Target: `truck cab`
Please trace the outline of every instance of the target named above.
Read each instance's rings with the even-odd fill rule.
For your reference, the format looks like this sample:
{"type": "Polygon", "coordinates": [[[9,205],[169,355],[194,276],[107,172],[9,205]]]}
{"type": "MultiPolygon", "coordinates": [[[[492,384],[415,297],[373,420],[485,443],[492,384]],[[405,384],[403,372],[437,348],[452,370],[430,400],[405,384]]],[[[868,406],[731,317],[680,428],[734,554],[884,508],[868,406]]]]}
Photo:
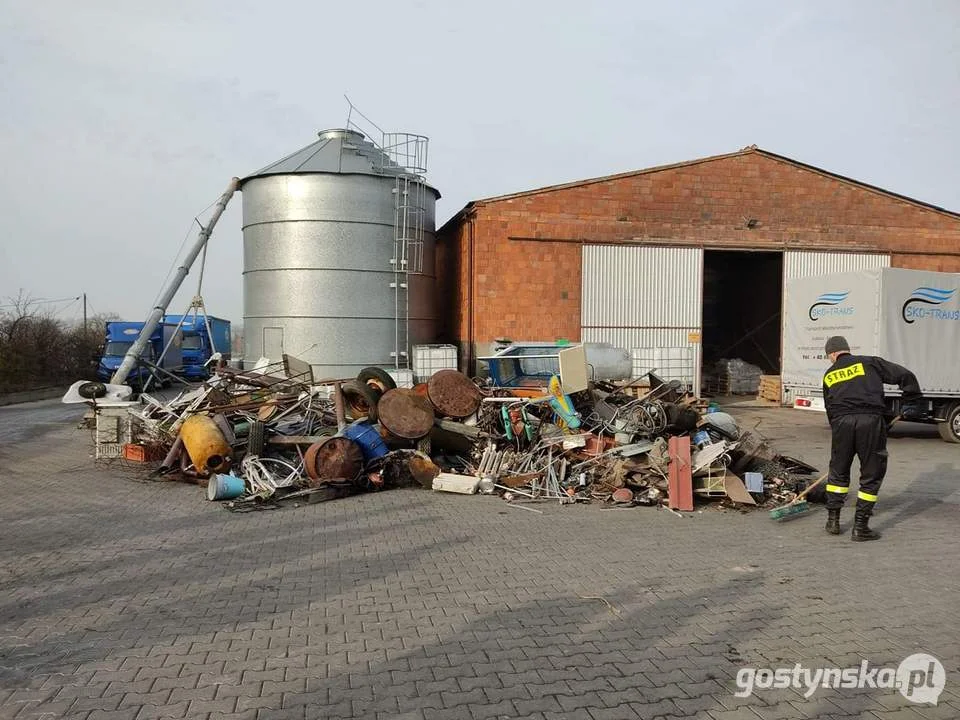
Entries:
{"type": "Polygon", "coordinates": [[[164,322],[175,326],[179,324],[183,335],[183,340],[181,348],[182,364],[181,369],[176,373],[186,379],[194,381],[201,381],[210,377],[211,371],[208,363],[216,352],[225,360],[230,358],[231,342],[231,327],[229,321],[207,315],[206,323],[203,316],[187,315],[165,315],[164,322]]]}
{"type": "MultiPolygon", "coordinates": [[[[122,363],[125,356],[139,336],[144,326],[144,322],[118,321],[106,322],[103,351],[97,365],[97,379],[105,383],[109,382],[122,363]]],[[[181,333],[177,332],[175,326],[162,324],[157,327],[143,353],[142,358],[150,364],[155,364],[167,343],[171,346],[161,366],[171,372],[179,370],[181,363],[180,353],[181,333]]],[[[129,374],[126,383],[135,388],[142,388],[153,373],[147,365],[136,365],[129,374]]],[[[153,381],[159,384],[169,384],[161,376],[153,381]]]]}

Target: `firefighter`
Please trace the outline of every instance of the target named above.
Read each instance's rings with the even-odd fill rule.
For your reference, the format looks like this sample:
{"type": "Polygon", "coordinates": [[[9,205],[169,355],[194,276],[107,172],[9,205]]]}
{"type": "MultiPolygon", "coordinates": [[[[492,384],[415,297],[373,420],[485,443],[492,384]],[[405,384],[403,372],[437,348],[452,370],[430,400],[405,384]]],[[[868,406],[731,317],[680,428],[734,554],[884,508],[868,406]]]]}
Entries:
{"type": "Polygon", "coordinates": [[[877,540],[881,535],[868,526],[887,467],[887,422],[885,416],[884,384],[899,385],[903,396],[903,409],[901,415],[904,419],[919,418],[922,414],[919,404],[921,393],[916,376],[908,369],[879,357],[853,355],[845,337],[835,336],[826,340],[825,351],[832,363],[823,380],[823,392],[827,416],[832,430],[832,444],[828,478],[826,487],[828,516],[826,532],[836,535],[840,534],[840,512],[849,490],[851,465],[855,454],[860,460],[860,474],[855,517],[851,538],[855,541],[877,540]]]}

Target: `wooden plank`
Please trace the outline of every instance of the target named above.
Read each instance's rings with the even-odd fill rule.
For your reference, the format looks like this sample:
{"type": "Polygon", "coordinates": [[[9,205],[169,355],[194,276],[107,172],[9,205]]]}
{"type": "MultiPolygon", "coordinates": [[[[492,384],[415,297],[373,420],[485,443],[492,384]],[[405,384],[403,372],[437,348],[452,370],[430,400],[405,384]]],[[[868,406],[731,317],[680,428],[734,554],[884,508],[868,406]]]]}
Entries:
{"type": "Polygon", "coordinates": [[[747,490],[741,478],[727,470],[724,480],[724,489],[728,497],[734,502],[749,505],[756,505],[756,501],[747,490]]]}
{"type": "Polygon", "coordinates": [[[693,486],[690,447],[690,438],[686,436],[671,437],[668,444],[670,461],[668,477],[668,486],[669,496],[668,503],[670,508],[685,511],[693,511],[693,486]]]}

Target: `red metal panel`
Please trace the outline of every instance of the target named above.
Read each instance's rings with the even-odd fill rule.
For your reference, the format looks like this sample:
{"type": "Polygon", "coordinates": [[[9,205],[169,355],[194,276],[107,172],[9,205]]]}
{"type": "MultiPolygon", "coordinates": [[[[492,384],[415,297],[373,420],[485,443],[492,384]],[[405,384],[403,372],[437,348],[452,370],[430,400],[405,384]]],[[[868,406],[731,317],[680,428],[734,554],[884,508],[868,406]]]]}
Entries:
{"type": "Polygon", "coordinates": [[[670,461],[668,479],[669,498],[668,503],[670,508],[685,511],[693,511],[693,491],[690,440],[689,436],[679,436],[670,438],[668,446],[670,461]]]}

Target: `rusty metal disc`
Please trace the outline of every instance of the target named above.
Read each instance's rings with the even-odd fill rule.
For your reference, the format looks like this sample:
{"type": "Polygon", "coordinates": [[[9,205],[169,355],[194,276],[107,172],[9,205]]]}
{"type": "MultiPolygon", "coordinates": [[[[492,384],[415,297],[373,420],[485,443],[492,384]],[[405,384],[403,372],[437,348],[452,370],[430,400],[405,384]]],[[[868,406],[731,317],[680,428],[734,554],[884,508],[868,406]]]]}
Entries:
{"type": "Polygon", "coordinates": [[[323,442],[310,445],[304,454],[304,469],[308,477],[312,482],[319,479],[316,472],[316,457],[323,442]]]}
{"type": "Polygon", "coordinates": [[[481,397],[479,390],[469,377],[455,370],[445,369],[437,372],[428,380],[428,392],[430,401],[440,414],[453,418],[462,418],[470,416],[479,408],[481,397]]]}
{"type": "Polygon", "coordinates": [[[378,412],[380,424],[393,435],[405,439],[418,439],[428,434],[433,426],[434,420],[434,411],[428,400],[409,389],[397,388],[386,392],[378,403],[378,412]]]}
{"type": "Polygon", "coordinates": [[[336,479],[353,480],[359,476],[363,468],[363,456],[360,446],[350,439],[343,437],[332,437],[324,441],[310,446],[304,456],[304,465],[312,487],[318,487],[327,481],[336,479]]]}
{"type": "Polygon", "coordinates": [[[413,392],[425,398],[429,399],[428,383],[418,383],[412,387],[413,392]]]}

